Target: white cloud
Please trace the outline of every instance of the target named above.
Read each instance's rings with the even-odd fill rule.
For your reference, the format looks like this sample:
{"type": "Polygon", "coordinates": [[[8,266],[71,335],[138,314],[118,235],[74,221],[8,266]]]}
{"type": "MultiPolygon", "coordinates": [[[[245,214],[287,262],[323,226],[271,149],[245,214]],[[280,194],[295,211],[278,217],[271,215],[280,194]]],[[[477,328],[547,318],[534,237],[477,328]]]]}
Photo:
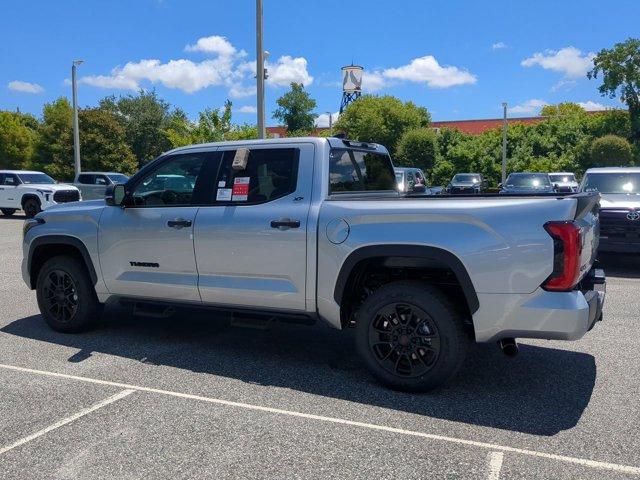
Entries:
{"type": "Polygon", "coordinates": [[[233,56],[236,52],[236,48],[224,37],[215,35],[213,36],[199,38],[195,44],[186,46],[184,51],[191,52],[200,52],[219,55],[221,56],[228,57],[233,56]]]}
{"type": "MultiPolygon", "coordinates": [[[[315,120],[315,125],[318,127],[324,128],[329,127],[329,114],[327,113],[322,113],[317,116],[315,120]]],[[[339,112],[336,112],[332,113],[332,124],[335,124],[339,117],[339,112]]]]}
{"type": "Polygon", "coordinates": [[[509,113],[514,114],[527,114],[531,115],[539,113],[540,109],[549,104],[545,100],[537,99],[531,99],[524,102],[513,107],[509,108],[509,113]]]}
{"type": "Polygon", "coordinates": [[[493,44],[492,45],[492,50],[506,49],[508,47],[506,43],[500,41],[493,44]]]}
{"type": "Polygon", "coordinates": [[[23,81],[16,80],[8,83],[8,87],[10,90],[25,93],[37,94],[43,92],[44,88],[40,85],[36,83],[32,83],[23,81]]]}
{"type": "Polygon", "coordinates": [[[561,90],[564,91],[569,91],[577,84],[577,80],[562,79],[559,81],[551,87],[550,91],[552,92],[556,92],[561,90]]]}
{"type": "MultiPolygon", "coordinates": [[[[368,71],[363,71],[362,88],[365,92],[375,92],[389,85],[381,72],[375,71],[370,72],[368,71]]],[[[339,86],[342,87],[342,83],[340,82],[339,86]]]]}
{"type": "Polygon", "coordinates": [[[474,84],[477,80],[476,76],[466,71],[454,66],[441,66],[433,56],[429,55],[414,59],[407,65],[396,68],[386,69],[383,73],[384,77],[394,79],[421,83],[425,83],[432,88],[446,88],[458,85],[470,84],[474,84]]]}
{"type": "Polygon", "coordinates": [[[307,72],[307,60],[303,57],[298,57],[294,58],[288,55],[280,57],[275,64],[265,63],[268,70],[268,77],[266,82],[268,85],[286,87],[293,83],[301,83],[305,86],[310,85],[313,81],[313,77],[307,72]]]}
{"type": "Polygon", "coordinates": [[[570,46],[557,51],[551,50],[547,50],[543,53],[535,53],[533,56],[523,60],[520,64],[525,67],[539,66],[546,69],[562,73],[568,78],[576,78],[585,76],[588,71],[592,68],[595,55],[592,51],[584,55],[578,48],[570,46]]]}
{"type": "Polygon", "coordinates": [[[240,113],[248,113],[253,114],[257,113],[257,109],[255,106],[251,105],[246,105],[239,107],[236,111],[240,113]]]}
{"type": "Polygon", "coordinates": [[[590,101],[582,102],[577,102],[581,107],[587,111],[595,111],[608,110],[612,109],[612,107],[599,103],[589,100],[590,101]]]}
{"type": "MultiPolygon", "coordinates": [[[[254,84],[255,68],[255,61],[241,61],[247,54],[242,50],[238,51],[225,37],[217,36],[199,38],[194,45],[186,45],[185,50],[191,52],[202,52],[214,57],[199,61],[194,61],[187,59],[177,59],[164,62],[157,59],[147,59],[130,62],[112,69],[109,75],[92,75],[81,77],[80,83],[102,88],[114,89],[135,90],[142,88],[145,83],[160,84],[168,88],[181,90],[187,93],[193,93],[209,87],[222,86],[227,87],[230,98],[242,98],[255,95],[256,89],[254,84]]],[[[293,82],[309,85],[313,82],[313,78],[308,72],[306,58],[283,55],[275,63],[266,65],[269,71],[268,85],[275,87],[287,86],[293,82]]]]}

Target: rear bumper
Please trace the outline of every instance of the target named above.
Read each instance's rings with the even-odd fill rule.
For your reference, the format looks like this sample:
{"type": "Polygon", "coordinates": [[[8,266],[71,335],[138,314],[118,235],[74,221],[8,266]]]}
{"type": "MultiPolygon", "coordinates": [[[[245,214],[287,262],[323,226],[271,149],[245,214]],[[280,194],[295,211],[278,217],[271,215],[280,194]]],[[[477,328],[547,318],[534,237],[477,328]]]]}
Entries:
{"type": "Polygon", "coordinates": [[[598,252],[624,253],[640,253],[640,242],[613,240],[601,236],[599,242],[598,252]]]}
{"type": "Polygon", "coordinates": [[[592,269],[589,281],[583,281],[582,289],[568,292],[549,292],[539,288],[531,294],[479,294],[480,307],[473,317],[476,342],[491,342],[506,338],[531,338],[561,340],[577,340],[584,336],[596,323],[602,319],[606,290],[604,275],[601,270],[592,269]]]}

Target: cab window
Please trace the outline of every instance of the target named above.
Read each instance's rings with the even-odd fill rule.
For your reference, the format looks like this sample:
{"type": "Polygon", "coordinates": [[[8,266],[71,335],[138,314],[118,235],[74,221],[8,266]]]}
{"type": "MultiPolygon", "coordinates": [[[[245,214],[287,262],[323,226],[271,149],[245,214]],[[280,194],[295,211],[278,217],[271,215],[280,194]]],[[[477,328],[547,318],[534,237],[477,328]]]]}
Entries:
{"type": "Polygon", "coordinates": [[[78,181],[80,184],[93,185],[95,182],[95,175],[87,174],[80,174],[78,177],[78,181]]]}
{"type": "Polygon", "coordinates": [[[194,154],[183,154],[174,156],[144,176],[137,182],[130,193],[135,206],[187,206],[193,203],[194,192],[206,159],[207,153],[198,153],[194,154]]]}
{"type": "Polygon", "coordinates": [[[242,170],[234,170],[232,166],[236,150],[223,151],[219,172],[215,182],[215,191],[214,200],[216,204],[256,204],[272,201],[290,194],[296,190],[297,181],[299,149],[295,148],[273,148],[269,149],[251,149],[247,158],[246,168],[242,170]]]}
{"type": "Polygon", "coordinates": [[[17,176],[13,174],[4,174],[4,179],[2,183],[2,185],[9,186],[17,186],[19,183],[17,176]]]}
{"type": "Polygon", "coordinates": [[[373,191],[379,191],[396,190],[395,176],[391,162],[388,156],[375,152],[339,149],[333,149],[330,154],[330,193],[342,192],[373,191]]]}

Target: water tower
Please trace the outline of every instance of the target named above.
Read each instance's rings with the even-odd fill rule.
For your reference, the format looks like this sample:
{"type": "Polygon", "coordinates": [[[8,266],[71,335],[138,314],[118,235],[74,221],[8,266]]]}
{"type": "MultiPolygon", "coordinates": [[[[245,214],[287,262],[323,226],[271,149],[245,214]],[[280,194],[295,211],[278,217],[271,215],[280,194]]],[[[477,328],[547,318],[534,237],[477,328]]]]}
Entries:
{"type": "Polygon", "coordinates": [[[353,65],[342,67],[343,79],[343,94],[340,109],[341,114],[347,105],[361,96],[361,92],[363,73],[363,67],[351,64],[353,65]]]}

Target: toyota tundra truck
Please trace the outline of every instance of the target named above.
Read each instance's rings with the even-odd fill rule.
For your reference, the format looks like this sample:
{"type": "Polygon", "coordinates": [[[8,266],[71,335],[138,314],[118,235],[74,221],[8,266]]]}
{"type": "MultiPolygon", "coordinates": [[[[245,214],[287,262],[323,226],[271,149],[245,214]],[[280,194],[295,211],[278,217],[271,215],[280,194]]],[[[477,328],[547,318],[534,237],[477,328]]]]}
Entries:
{"type": "Polygon", "coordinates": [[[195,145],[170,151],[143,168],[125,184],[109,187],[104,200],[86,201],[45,211],[25,223],[22,267],[24,282],[35,291],[42,316],[54,331],[77,332],[94,325],[107,301],[131,302],[141,309],[173,309],[181,306],[230,311],[234,315],[277,318],[303,322],[322,321],[337,329],[354,329],[355,348],[374,377],[391,388],[422,392],[446,383],[461,366],[470,342],[498,342],[513,352],[516,337],[564,340],[578,340],[601,319],[604,297],[604,274],[593,266],[598,244],[598,193],[499,196],[495,195],[407,197],[399,194],[390,155],[383,146],[337,138],[288,138],[195,145]],[[163,181],[168,177],[185,179],[180,182],[163,181]]]}

